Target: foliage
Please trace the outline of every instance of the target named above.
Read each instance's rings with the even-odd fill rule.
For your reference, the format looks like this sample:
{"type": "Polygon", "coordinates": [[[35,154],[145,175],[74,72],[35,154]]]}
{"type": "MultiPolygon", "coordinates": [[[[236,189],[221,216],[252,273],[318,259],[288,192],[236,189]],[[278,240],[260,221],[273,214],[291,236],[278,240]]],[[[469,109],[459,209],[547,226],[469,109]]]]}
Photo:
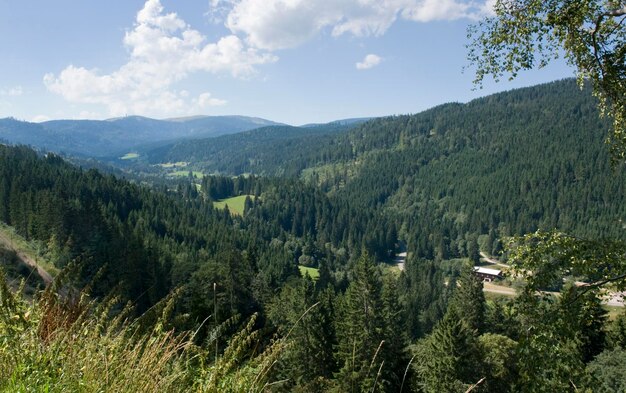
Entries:
{"type": "Polygon", "coordinates": [[[353,272],[353,277],[338,309],[337,328],[338,345],[336,354],[340,367],[336,376],[340,391],[369,391],[373,389],[381,391],[395,391],[401,385],[403,368],[408,362],[404,362],[405,356],[400,351],[404,348],[402,330],[393,321],[399,313],[397,305],[392,302],[390,296],[397,297],[393,293],[394,289],[386,286],[383,290],[380,273],[369,256],[364,253],[356,262],[353,272]]]}
{"type": "Polygon", "coordinates": [[[607,330],[607,343],[610,348],[619,348],[626,349],[626,312],[622,311],[617,317],[610,325],[607,330]]]}
{"type": "Polygon", "coordinates": [[[486,307],[482,280],[474,274],[472,267],[468,265],[464,267],[463,271],[457,281],[457,285],[448,306],[448,311],[454,319],[462,320],[467,326],[471,330],[482,333],[485,321],[485,309],[486,307]]]}
{"type": "Polygon", "coordinates": [[[596,383],[593,391],[598,393],[621,392],[626,391],[626,351],[619,347],[618,349],[608,350],[601,353],[588,365],[588,369],[595,379],[596,383]]]}
{"type": "Polygon", "coordinates": [[[334,347],[336,343],[336,337],[333,322],[335,318],[334,293],[331,289],[317,290],[313,282],[310,278],[305,277],[289,285],[285,286],[268,311],[268,316],[287,341],[288,345],[284,354],[276,366],[276,378],[285,380],[283,387],[286,391],[300,390],[305,391],[316,391],[329,384],[336,369],[336,363],[334,357],[334,347]]]}
{"type": "Polygon", "coordinates": [[[626,5],[623,1],[609,0],[566,1],[560,0],[525,0],[519,1],[497,0],[494,7],[495,15],[486,19],[470,29],[468,35],[473,38],[468,57],[472,65],[477,67],[476,82],[481,83],[485,76],[491,74],[497,79],[507,72],[514,78],[520,70],[530,69],[536,66],[542,67],[563,53],[570,64],[575,66],[581,86],[586,79],[591,81],[595,95],[599,98],[601,112],[610,114],[613,118],[613,131],[609,138],[615,159],[622,161],[626,158],[626,30],[624,23],[626,16],[626,5]]]}
{"type": "Polygon", "coordinates": [[[487,333],[479,336],[479,344],[482,357],[482,372],[485,377],[484,386],[488,392],[494,393],[499,392],[505,393],[510,391],[511,387],[511,382],[517,380],[517,360],[516,356],[517,342],[506,336],[491,333],[487,333]]]}
{"type": "Polygon", "coordinates": [[[626,289],[626,244],[621,241],[599,240],[590,240],[576,237],[553,231],[548,232],[539,231],[509,240],[509,261],[516,274],[521,274],[525,279],[526,285],[524,290],[529,293],[554,286],[566,276],[581,277],[588,282],[579,289],[580,292],[593,290],[606,285],[618,291],[626,289]]]}
{"type": "Polygon", "coordinates": [[[480,355],[477,337],[463,320],[455,319],[449,312],[437,325],[432,333],[418,343],[416,350],[417,359],[415,364],[418,384],[420,391],[429,392],[456,392],[465,391],[472,383],[476,383],[481,378],[480,371],[480,355]]]}
{"type": "Polygon", "coordinates": [[[250,320],[245,328],[231,339],[223,355],[213,364],[211,351],[194,345],[192,333],[175,333],[167,328],[173,309],[175,294],[139,319],[129,319],[130,307],[120,311],[118,299],[112,297],[100,303],[94,303],[85,292],[78,293],[64,288],[65,296],[54,293],[59,287],[50,287],[32,304],[27,303],[20,295],[10,292],[2,277],[0,284],[0,392],[37,391],[60,392],[74,391],[159,392],[177,392],[181,391],[216,392],[260,391],[269,385],[268,373],[284,348],[284,343],[278,340],[267,346],[260,354],[251,350],[258,345],[259,334],[253,330],[254,318],[250,320]],[[153,320],[156,313],[156,323],[146,325],[146,320],[153,320]]]}

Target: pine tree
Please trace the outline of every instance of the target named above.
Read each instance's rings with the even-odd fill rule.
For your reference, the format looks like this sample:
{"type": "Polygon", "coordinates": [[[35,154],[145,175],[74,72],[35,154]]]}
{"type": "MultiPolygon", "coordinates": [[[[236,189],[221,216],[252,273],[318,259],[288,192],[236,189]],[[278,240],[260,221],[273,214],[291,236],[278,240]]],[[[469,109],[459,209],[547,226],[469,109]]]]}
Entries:
{"type": "Polygon", "coordinates": [[[461,320],[471,329],[475,330],[479,333],[483,331],[485,319],[485,299],[483,291],[483,282],[474,273],[472,267],[466,266],[463,270],[457,282],[457,286],[454,290],[453,296],[450,302],[448,310],[455,319],[461,320]]]}
{"type": "Polygon", "coordinates": [[[346,392],[359,392],[363,390],[371,390],[375,382],[378,370],[381,364],[378,348],[385,347],[382,316],[383,308],[380,290],[381,286],[379,273],[372,260],[365,253],[357,260],[352,280],[343,298],[337,326],[338,346],[337,358],[340,364],[340,370],[336,377],[342,390],[346,392]]]}
{"type": "Polygon", "coordinates": [[[447,313],[430,335],[420,341],[417,347],[416,356],[417,381],[422,391],[431,393],[466,391],[467,385],[477,382],[480,378],[479,370],[481,369],[478,342],[475,333],[461,320],[457,319],[451,313],[447,313]]]}
{"type": "Polygon", "coordinates": [[[293,283],[286,285],[270,307],[269,316],[273,324],[279,326],[279,332],[287,336],[289,343],[276,370],[276,378],[289,380],[286,387],[291,391],[295,390],[306,391],[319,391],[326,382],[331,379],[336,367],[333,350],[335,344],[334,317],[334,292],[329,289],[322,292],[316,292],[314,282],[307,276],[293,283]]]}

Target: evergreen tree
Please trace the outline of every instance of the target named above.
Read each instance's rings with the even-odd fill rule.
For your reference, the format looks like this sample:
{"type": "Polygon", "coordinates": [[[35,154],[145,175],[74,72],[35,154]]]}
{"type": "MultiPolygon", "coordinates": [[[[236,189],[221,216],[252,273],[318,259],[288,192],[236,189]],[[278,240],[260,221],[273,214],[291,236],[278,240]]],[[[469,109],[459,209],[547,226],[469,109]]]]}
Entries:
{"type": "Polygon", "coordinates": [[[390,360],[403,355],[394,352],[397,348],[394,338],[385,334],[395,334],[392,328],[384,318],[386,312],[392,314],[397,312],[397,308],[389,298],[387,308],[383,302],[381,290],[382,283],[379,271],[370,257],[364,253],[357,261],[353,271],[353,276],[349,286],[342,300],[340,312],[337,321],[337,335],[338,339],[337,358],[341,367],[336,377],[341,391],[352,392],[371,391],[375,386],[378,391],[396,391],[400,381],[394,364],[387,364],[390,360]]]}
{"type": "Polygon", "coordinates": [[[319,391],[326,386],[336,370],[336,366],[333,353],[335,343],[334,318],[334,293],[329,289],[319,292],[315,290],[314,284],[308,276],[286,285],[270,307],[268,315],[271,320],[279,329],[282,334],[287,335],[290,343],[277,367],[276,375],[277,379],[286,379],[290,381],[283,387],[290,391],[319,391]]]}
{"type": "Polygon", "coordinates": [[[416,359],[415,365],[417,376],[417,384],[422,391],[435,393],[444,392],[456,392],[465,391],[469,384],[476,383],[481,377],[480,371],[481,367],[478,342],[476,335],[463,321],[455,318],[451,313],[447,313],[437,325],[431,334],[418,342],[415,355],[416,359]]]}
{"type": "Polygon", "coordinates": [[[456,319],[461,320],[470,328],[480,333],[483,331],[485,320],[485,311],[486,303],[483,291],[483,284],[481,279],[474,273],[473,268],[469,266],[465,266],[461,273],[448,308],[448,312],[456,319]]]}

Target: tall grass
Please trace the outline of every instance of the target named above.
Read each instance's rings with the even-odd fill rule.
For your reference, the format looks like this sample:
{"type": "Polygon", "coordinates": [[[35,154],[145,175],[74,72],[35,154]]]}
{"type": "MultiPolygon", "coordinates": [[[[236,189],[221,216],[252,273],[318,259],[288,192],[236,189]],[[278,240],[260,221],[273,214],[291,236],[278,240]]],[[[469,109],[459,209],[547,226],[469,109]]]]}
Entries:
{"type": "Polygon", "coordinates": [[[272,385],[268,378],[269,371],[277,360],[285,344],[283,340],[276,340],[259,353],[254,350],[259,342],[258,332],[253,331],[254,317],[241,332],[231,339],[225,352],[215,361],[213,352],[193,344],[193,333],[175,333],[165,328],[176,292],[151,311],[159,313],[158,320],[147,329],[141,319],[131,319],[131,306],[121,307],[115,297],[96,302],[90,300],[85,291],[77,292],[56,285],[50,286],[33,302],[27,302],[21,295],[10,291],[0,271],[0,391],[7,392],[176,392],[187,391],[210,392],[259,392],[272,385]]]}

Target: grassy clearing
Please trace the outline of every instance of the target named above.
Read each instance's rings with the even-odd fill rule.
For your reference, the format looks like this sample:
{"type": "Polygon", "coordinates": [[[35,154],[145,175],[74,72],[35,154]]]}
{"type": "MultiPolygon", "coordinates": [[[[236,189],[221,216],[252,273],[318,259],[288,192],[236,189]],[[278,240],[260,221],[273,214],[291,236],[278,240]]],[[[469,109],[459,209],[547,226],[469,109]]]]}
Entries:
{"type": "Polygon", "coordinates": [[[189,162],[169,162],[167,163],[157,164],[155,165],[166,169],[187,167],[189,164],[189,162]]]}
{"type": "Polygon", "coordinates": [[[394,275],[395,277],[399,277],[402,271],[397,263],[391,263],[393,264],[386,263],[382,263],[382,268],[383,266],[384,271],[387,271],[394,275]]]}
{"type": "Polygon", "coordinates": [[[234,197],[220,200],[213,203],[214,207],[220,209],[224,209],[227,204],[230,212],[238,215],[243,216],[244,212],[245,198],[249,196],[253,201],[255,197],[254,195],[241,195],[234,197]]]}
{"type": "Polygon", "coordinates": [[[319,277],[319,269],[315,268],[302,266],[298,266],[301,274],[303,276],[307,273],[313,280],[317,280],[319,277]]]}
{"type": "Polygon", "coordinates": [[[624,307],[616,306],[612,306],[606,305],[603,307],[607,310],[608,314],[608,319],[611,320],[615,320],[620,314],[624,313],[624,307]]]}
{"type": "MultiPolygon", "coordinates": [[[[180,171],[176,171],[168,173],[168,176],[175,177],[185,177],[189,176],[190,171],[182,170],[178,170],[180,171]]],[[[201,179],[204,175],[202,172],[198,171],[191,171],[192,174],[194,178],[201,179]]]]}
{"type": "Polygon", "coordinates": [[[127,153],[123,156],[119,158],[122,160],[128,160],[135,159],[139,157],[139,154],[134,152],[129,152],[131,153],[127,153]]]}

